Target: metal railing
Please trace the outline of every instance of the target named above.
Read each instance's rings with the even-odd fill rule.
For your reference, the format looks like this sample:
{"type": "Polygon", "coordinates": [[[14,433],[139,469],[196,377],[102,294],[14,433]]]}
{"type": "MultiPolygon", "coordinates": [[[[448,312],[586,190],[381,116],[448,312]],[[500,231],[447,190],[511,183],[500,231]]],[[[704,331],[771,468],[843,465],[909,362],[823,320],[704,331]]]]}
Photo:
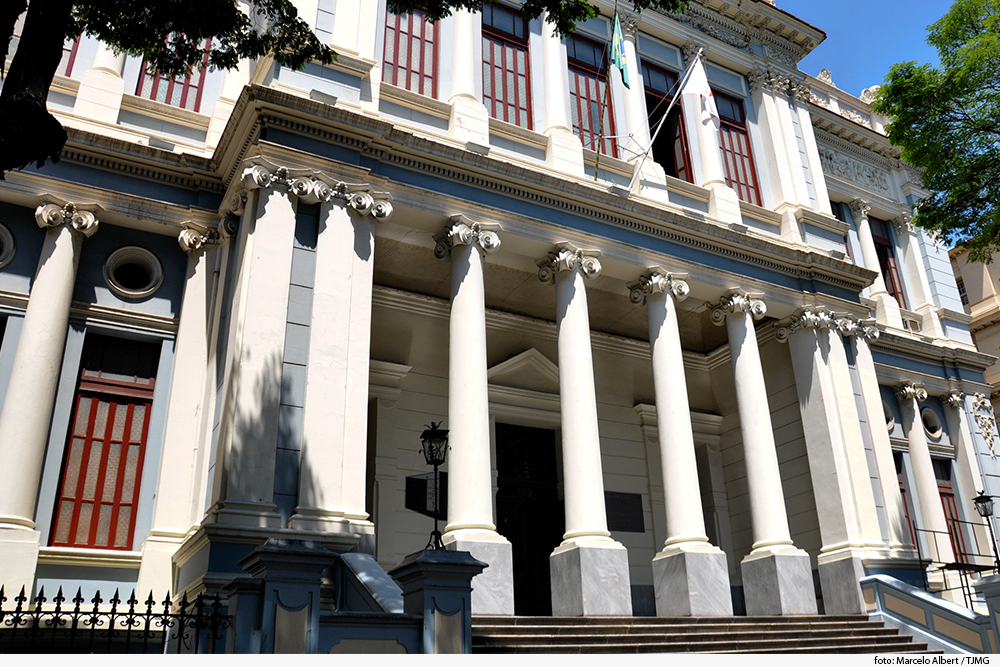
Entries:
{"type": "Polygon", "coordinates": [[[990,543],[980,544],[980,537],[988,528],[986,524],[949,518],[949,531],[937,531],[914,527],[918,557],[922,565],[924,591],[930,591],[930,584],[927,574],[928,569],[944,574],[941,588],[936,588],[937,591],[955,590],[961,588],[968,608],[972,609],[976,601],[970,579],[970,575],[996,571],[995,556],[990,543]],[[956,572],[958,576],[957,584],[954,577],[948,577],[947,572],[956,572]],[[944,544],[949,548],[942,554],[944,544]]]}
{"type": "Polygon", "coordinates": [[[172,602],[169,594],[158,604],[151,592],[144,604],[138,602],[134,590],[128,600],[122,601],[118,591],[105,603],[98,591],[90,600],[84,599],[81,588],[67,606],[61,587],[49,606],[42,587],[30,603],[23,587],[18,595],[13,598],[13,610],[4,606],[8,599],[0,586],[0,653],[215,653],[231,622],[219,597],[209,598],[200,595],[191,603],[185,593],[179,602],[172,602]]]}

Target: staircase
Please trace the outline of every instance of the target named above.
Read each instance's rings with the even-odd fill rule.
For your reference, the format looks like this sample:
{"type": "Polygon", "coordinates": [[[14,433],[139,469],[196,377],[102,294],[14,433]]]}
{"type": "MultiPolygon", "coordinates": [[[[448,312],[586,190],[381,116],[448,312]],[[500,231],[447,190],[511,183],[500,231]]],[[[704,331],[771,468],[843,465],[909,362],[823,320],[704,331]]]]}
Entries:
{"type": "Polygon", "coordinates": [[[927,644],[914,642],[913,638],[868,617],[860,616],[743,617],[711,618],[590,617],[584,618],[474,616],[472,623],[472,653],[908,653],[928,652],[927,644]]]}

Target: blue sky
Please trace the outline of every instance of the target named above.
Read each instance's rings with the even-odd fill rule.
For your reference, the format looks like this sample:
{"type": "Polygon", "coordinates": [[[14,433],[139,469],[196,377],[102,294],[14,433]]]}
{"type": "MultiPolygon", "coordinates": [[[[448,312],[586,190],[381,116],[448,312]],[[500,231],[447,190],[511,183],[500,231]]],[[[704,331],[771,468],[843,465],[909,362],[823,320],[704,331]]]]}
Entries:
{"type": "Polygon", "coordinates": [[[946,13],[952,2],[943,0],[774,0],[777,7],[825,31],[828,37],[798,64],[802,71],[815,76],[825,67],[831,71],[833,82],[841,89],[858,96],[864,88],[882,83],[891,65],[900,61],[915,60],[921,63],[938,63],[936,51],[925,43],[926,27],[946,13]]]}

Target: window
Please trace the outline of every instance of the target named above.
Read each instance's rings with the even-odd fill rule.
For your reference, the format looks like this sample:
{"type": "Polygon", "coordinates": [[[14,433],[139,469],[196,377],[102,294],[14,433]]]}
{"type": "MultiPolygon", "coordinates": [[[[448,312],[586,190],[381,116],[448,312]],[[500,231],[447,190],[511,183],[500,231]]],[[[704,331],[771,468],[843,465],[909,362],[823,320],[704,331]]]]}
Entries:
{"type": "Polygon", "coordinates": [[[483,5],[482,37],[483,41],[483,90],[484,102],[492,117],[528,129],[532,127],[531,117],[527,22],[517,12],[499,5],[483,5]]]}
{"type": "Polygon", "coordinates": [[[726,180],[728,185],[734,189],[742,201],[758,205],[762,204],[753,161],[742,100],[713,90],[721,121],[720,130],[720,142],[726,180]]]}
{"type": "Polygon", "coordinates": [[[963,279],[959,277],[960,278],[956,278],[956,284],[962,306],[969,306],[969,300],[965,285],[963,279]]]}
{"type": "Polygon", "coordinates": [[[61,475],[50,544],[54,546],[131,550],[150,418],[150,413],[160,346],[155,343],[145,343],[89,334],[85,343],[79,381],[61,475]]]}
{"type": "MultiPolygon", "coordinates": [[[[74,39],[65,41],[63,47],[63,51],[60,63],[55,74],[69,77],[71,76],[79,44],[82,36],[78,36],[74,39]]],[[[26,11],[20,15],[15,23],[13,33],[8,50],[8,60],[12,60],[16,52],[22,30],[27,13],[26,11]]]]}
{"type": "Polygon", "coordinates": [[[952,549],[956,562],[968,563],[969,559],[967,546],[963,532],[959,513],[951,480],[951,461],[935,459],[932,461],[938,485],[938,489],[948,528],[952,549]]]}
{"type": "MultiPolygon", "coordinates": [[[[673,108],[658,135],[652,148],[652,155],[668,175],[692,183],[692,177],[686,135],[684,129],[681,105],[677,103],[673,108]]],[[[651,139],[663,115],[676,93],[677,73],[645,63],[641,64],[645,88],[646,102],[649,118],[651,139]]]]}
{"type": "Polygon", "coordinates": [[[566,40],[568,54],[571,104],[571,118],[574,134],[580,137],[585,148],[617,158],[617,148],[613,139],[615,134],[607,81],[607,67],[606,50],[602,45],[574,34],[566,40]]]}
{"type": "Polygon", "coordinates": [[[893,452],[893,457],[898,479],[900,493],[902,497],[906,519],[910,532],[911,542],[915,547],[917,544],[909,499],[908,499],[904,482],[904,478],[902,469],[903,465],[902,454],[899,452],[893,452]]]}
{"type": "Polygon", "coordinates": [[[869,216],[870,227],[878,258],[882,275],[888,292],[894,297],[901,308],[906,309],[907,303],[902,287],[902,282],[899,272],[893,244],[889,230],[889,223],[874,217],[869,216]]]}
{"type": "Polygon", "coordinates": [[[197,112],[199,111],[204,80],[207,67],[211,38],[205,43],[205,53],[203,57],[202,66],[182,79],[169,77],[158,72],[151,75],[147,72],[149,65],[144,61],[141,69],[136,91],[136,96],[197,112]]]}
{"type": "Polygon", "coordinates": [[[387,11],[384,55],[383,60],[383,81],[406,89],[412,92],[432,97],[436,97],[436,69],[438,34],[437,24],[427,22],[425,13],[415,9],[412,14],[397,15],[387,11]]]}

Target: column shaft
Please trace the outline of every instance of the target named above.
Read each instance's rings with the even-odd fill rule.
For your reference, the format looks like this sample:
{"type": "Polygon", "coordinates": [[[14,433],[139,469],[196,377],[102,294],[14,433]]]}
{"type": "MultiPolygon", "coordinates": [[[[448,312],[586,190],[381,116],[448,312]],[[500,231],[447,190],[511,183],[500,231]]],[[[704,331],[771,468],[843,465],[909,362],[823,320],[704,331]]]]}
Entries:
{"type": "MultiPolygon", "coordinates": [[[[647,119],[647,112],[645,100],[645,90],[636,52],[634,31],[626,24],[626,35],[624,41],[624,51],[630,82],[630,88],[624,88],[624,109],[626,121],[626,133],[627,137],[624,141],[624,159],[629,160],[637,159],[649,147],[651,136],[650,120],[647,119]]],[[[657,117],[651,122],[659,122],[657,117]]]]}

